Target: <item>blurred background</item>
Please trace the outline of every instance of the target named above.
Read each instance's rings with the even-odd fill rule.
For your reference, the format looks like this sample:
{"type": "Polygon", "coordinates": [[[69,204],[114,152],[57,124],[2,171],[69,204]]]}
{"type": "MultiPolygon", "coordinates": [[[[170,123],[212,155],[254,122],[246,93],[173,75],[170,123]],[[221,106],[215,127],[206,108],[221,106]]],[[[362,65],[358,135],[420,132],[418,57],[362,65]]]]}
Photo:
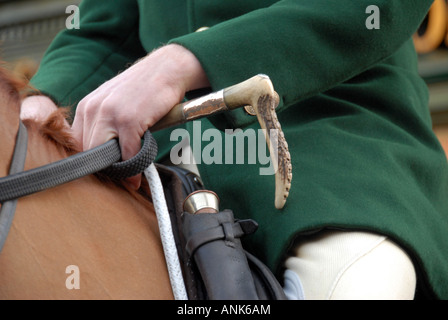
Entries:
{"type": "Polygon", "coordinates": [[[65,28],[65,23],[70,14],[65,14],[67,5],[79,4],[81,0],[0,0],[0,59],[7,62],[7,66],[14,69],[17,73],[22,74],[28,78],[35,72],[46,49],[57,33],[65,28]]]}
{"type": "MultiPolygon", "coordinates": [[[[51,41],[57,33],[65,28],[65,23],[70,14],[66,14],[66,7],[70,5],[78,5],[82,0],[0,0],[0,59],[7,62],[7,66],[20,76],[30,78],[38,68],[40,60],[51,41]]],[[[428,85],[430,93],[430,101],[429,105],[434,125],[434,129],[448,154],[448,0],[435,0],[433,5],[423,24],[414,36],[414,40],[419,56],[419,67],[420,73],[428,85]]]]}

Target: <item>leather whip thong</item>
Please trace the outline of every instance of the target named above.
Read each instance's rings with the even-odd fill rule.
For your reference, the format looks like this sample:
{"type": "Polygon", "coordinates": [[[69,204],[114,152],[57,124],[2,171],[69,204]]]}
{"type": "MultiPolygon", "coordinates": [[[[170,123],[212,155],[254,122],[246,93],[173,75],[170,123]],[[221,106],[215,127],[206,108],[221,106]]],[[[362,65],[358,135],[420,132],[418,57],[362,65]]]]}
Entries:
{"type": "Polygon", "coordinates": [[[260,74],[240,83],[230,87],[178,105],[174,106],[169,113],[150,129],[152,132],[183,123],[227,111],[242,107],[250,114],[256,116],[260,125],[264,132],[271,159],[273,164],[275,175],[275,208],[282,209],[286,202],[291,185],[292,175],[292,167],[290,154],[287,143],[275,110],[279,102],[278,94],[274,90],[273,85],[268,76],[260,74]]]}

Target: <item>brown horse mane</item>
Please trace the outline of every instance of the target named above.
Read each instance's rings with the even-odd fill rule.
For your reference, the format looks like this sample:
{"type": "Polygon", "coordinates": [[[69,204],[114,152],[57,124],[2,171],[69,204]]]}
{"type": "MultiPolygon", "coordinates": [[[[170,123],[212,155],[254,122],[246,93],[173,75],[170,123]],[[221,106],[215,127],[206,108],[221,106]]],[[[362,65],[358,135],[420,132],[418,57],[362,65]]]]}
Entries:
{"type": "Polygon", "coordinates": [[[69,108],[64,108],[60,107],[55,111],[43,122],[35,121],[31,119],[27,119],[23,121],[26,126],[29,130],[36,130],[42,136],[53,143],[59,148],[63,148],[67,152],[68,156],[82,151],[79,145],[70,132],[67,126],[67,119],[70,119],[70,112],[69,108]]]}
{"type": "Polygon", "coordinates": [[[0,61],[0,89],[6,92],[11,101],[15,106],[19,106],[22,99],[21,91],[22,93],[28,86],[27,82],[23,79],[21,79],[13,74],[13,73],[6,68],[6,64],[0,61]]]}
{"type": "MultiPolygon", "coordinates": [[[[35,132],[43,137],[58,148],[64,150],[68,155],[72,155],[81,151],[79,145],[70,132],[67,122],[71,117],[70,108],[61,107],[51,114],[47,120],[43,122],[36,121],[29,119],[22,121],[30,132],[35,132]]],[[[0,89],[7,93],[12,105],[11,107],[15,107],[19,109],[22,101],[30,91],[31,87],[25,78],[21,79],[15,75],[5,67],[5,63],[0,62],[0,89]]],[[[140,201],[151,202],[150,190],[146,179],[142,179],[142,187],[137,191],[130,189],[126,184],[121,181],[113,181],[101,173],[98,173],[94,175],[105,184],[114,184],[130,193],[135,198],[140,201]]]]}

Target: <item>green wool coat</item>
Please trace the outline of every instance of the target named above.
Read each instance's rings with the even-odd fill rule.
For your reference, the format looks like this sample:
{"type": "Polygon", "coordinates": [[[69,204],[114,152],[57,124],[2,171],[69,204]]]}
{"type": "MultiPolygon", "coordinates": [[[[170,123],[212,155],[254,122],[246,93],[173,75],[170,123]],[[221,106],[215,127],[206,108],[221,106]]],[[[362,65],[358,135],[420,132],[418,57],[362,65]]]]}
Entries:
{"type": "MultiPolygon", "coordinates": [[[[133,62],[163,44],[178,43],[192,51],[202,63],[214,91],[230,86],[260,73],[269,75],[281,99],[277,112],[290,148],[293,167],[293,181],[289,198],[283,210],[274,209],[274,177],[260,174],[259,169],[266,166],[258,156],[256,164],[251,164],[248,145],[244,164],[231,164],[227,161],[201,162],[199,168],[206,186],[219,194],[222,208],[232,209],[239,218],[254,218],[261,225],[257,233],[246,238],[246,245],[275,270],[280,270],[282,259],[294,239],[323,229],[364,230],[387,235],[407,251],[418,271],[418,297],[448,299],[448,170],[447,159],[431,129],[427,88],[417,72],[417,58],[411,38],[423,20],[431,4],[432,0],[280,0],[107,0],[85,0],[80,7],[80,29],[64,30],[52,43],[32,84],[59,104],[75,106],[80,99],[133,62]],[[379,8],[379,29],[367,28],[371,12],[366,10],[371,4],[379,8]],[[194,32],[204,25],[211,28],[202,32],[194,32]]],[[[240,109],[201,121],[201,131],[211,128],[258,130],[257,120],[240,109]]],[[[193,123],[186,126],[190,131],[190,138],[202,141],[195,149],[195,154],[215,156],[230,151],[223,145],[219,151],[219,139],[226,140],[224,131],[212,137],[193,136],[193,123]]],[[[160,150],[159,158],[169,157],[170,149],[179,142],[168,129],[156,134],[160,150]]]]}

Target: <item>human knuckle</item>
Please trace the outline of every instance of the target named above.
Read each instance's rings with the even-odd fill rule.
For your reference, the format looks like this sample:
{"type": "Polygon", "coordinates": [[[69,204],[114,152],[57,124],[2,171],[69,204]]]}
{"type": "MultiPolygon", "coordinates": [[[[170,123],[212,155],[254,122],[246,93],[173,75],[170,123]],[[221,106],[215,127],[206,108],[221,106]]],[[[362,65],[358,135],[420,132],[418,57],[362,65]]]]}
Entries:
{"type": "Polygon", "coordinates": [[[133,109],[129,108],[130,109],[125,109],[121,110],[121,111],[117,117],[119,122],[124,125],[133,125],[138,119],[137,113],[133,109]]]}
{"type": "Polygon", "coordinates": [[[77,109],[77,113],[83,115],[87,117],[94,115],[98,110],[98,103],[96,99],[90,97],[86,97],[78,104],[77,109]]]}

